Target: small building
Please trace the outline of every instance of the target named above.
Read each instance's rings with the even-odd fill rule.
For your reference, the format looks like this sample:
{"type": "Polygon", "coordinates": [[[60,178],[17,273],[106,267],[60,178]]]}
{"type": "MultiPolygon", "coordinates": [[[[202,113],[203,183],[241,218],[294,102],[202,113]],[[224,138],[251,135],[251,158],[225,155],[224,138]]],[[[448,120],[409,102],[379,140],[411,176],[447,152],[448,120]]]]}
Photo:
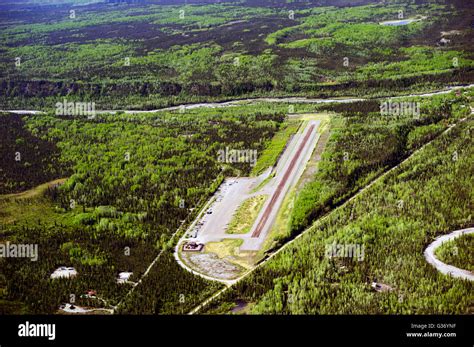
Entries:
{"type": "Polygon", "coordinates": [[[72,278],[76,276],[78,274],[75,268],[74,267],[70,267],[62,266],[58,268],[49,276],[53,279],[62,278],[72,278]]]}
{"type": "Polygon", "coordinates": [[[380,292],[388,292],[393,290],[390,286],[385,284],[376,282],[372,282],[371,286],[375,291],[380,292]]]}
{"type": "Polygon", "coordinates": [[[443,38],[440,39],[439,43],[442,45],[446,45],[450,43],[452,41],[448,39],[447,39],[443,37],[443,38]]]}
{"type": "Polygon", "coordinates": [[[128,282],[130,277],[133,275],[133,272],[120,272],[118,276],[117,281],[118,284],[122,284],[128,282]]]}

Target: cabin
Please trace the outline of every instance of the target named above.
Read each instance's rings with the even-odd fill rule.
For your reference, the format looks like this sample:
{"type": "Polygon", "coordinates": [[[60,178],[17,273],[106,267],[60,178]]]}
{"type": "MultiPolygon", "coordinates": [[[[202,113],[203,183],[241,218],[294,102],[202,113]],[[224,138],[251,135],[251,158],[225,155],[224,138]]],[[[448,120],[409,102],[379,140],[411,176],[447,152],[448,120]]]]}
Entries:
{"type": "Polygon", "coordinates": [[[372,282],[371,285],[372,289],[373,289],[378,292],[389,292],[393,290],[389,285],[377,282],[372,282]]]}
{"type": "Polygon", "coordinates": [[[118,284],[122,284],[128,282],[130,277],[132,276],[133,272],[120,272],[118,276],[117,281],[118,284]]]}
{"type": "Polygon", "coordinates": [[[78,274],[75,268],[73,267],[60,266],[60,267],[55,270],[51,275],[50,277],[53,279],[62,278],[72,278],[76,276],[78,274]]]}

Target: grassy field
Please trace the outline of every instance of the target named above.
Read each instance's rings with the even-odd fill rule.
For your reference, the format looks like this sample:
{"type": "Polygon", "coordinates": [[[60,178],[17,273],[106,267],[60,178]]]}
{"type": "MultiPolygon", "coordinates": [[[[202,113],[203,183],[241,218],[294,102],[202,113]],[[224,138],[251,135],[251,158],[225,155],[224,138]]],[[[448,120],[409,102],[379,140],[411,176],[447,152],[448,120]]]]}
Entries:
{"type": "Polygon", "coordinates": [[[300,122],[291,120],[286,122],[282,124],[280,129],[271,140],[267,146],[263,151],[258,160],[251,173],[253,176],[257,176],[265,171],[269,167],[273,167],[277,162],[280,156],[283,152],[288,142],[293,134],[297,132],[301,124],[300,122]]]}
{"type": "Polygon", "coordinates": [[[71,221],[74,213],[65,211],[57,208],[45,194],[48,188],[55,186],[53,185],[64,183],[66,179],[59,179],[40,185],[24,192],[0,195],[0,223],[5,230],[10,225],[18,223],[22,223],[30,221],[41,224],[56,223],[67,223],[71,221]]]}
{"type": "Polygon", "coordinates": [[[251,228],[253,225],[268,196],[266,195],[258,195],[247,199],[242,203],[236,211],[227,229],[226,228],[226,233],[231,234],[244,234],[250,232],[251,228]]]}
{"type": "Polygon", "coordinates": [[[44,194],[48,188],[51,188],[57,185],[60,185],[64,183],[67,179],[68,178],[60,178],[62,179],[57,179],[40,185],[32,189],[23,192],[17,193],[5,194],[0,196],[0,199],[14,199],[16,200],[21,199],[25,199],[38,197],[44,195],[44,194]]]}

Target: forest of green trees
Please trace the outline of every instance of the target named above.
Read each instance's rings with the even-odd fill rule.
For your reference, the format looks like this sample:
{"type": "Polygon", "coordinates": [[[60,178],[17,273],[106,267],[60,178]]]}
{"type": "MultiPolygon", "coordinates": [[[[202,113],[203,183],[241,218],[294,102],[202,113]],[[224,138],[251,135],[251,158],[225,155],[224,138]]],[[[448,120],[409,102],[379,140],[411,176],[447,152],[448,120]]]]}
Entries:
{"type": "Polygon", "coordinates": [[[298,95],[311,97],[391,95],[443,88],[447,85],[473,83],[472,32],[468,28],[469,6],[456,0],[443,1],[422,1],[401,6],[396,3],[345,7],[327,6],[312,6],[303,2],[294,2],[273,6],[259,1],[251,6],[236,3],[173,5],[162,6],[150,4],[85,7],[77,10],[76,18],[69,18],[68,7],[43,7],[43,21],[28,22],[16,11],[7,11],[0,29],[4,34],[0,38],[0,109],[27,108],[41,109],[50,108],[63,96],[73,100],[95,100],[99,109],[152,109],[174,104],[262,96],[298,95]],[[405,19],[418,19],[406,25],[394,26],[380,25],[383,21],[400,19],[400,15],[405,19]],[[449,45],[440,44],[441,32],[450,32],[456,32],[447,36],[449,45]]]}
{"type": "Polygon", "coordinates": [[[463,269],[470,271],[474,271],[474,238],[472,234],[468,234],[447,242],[438,248],[435,252],[437,258],[443,262],[450,265],[463,269]]]}
{"type": "Polygon", "coordinates": [[[180,227],[190,222],[194,209],[201,207],[226,175],[248,175],[252,168],[248,163],[223,163],[218,161],[217,150],[224,148],[262,150],[267,142],[279,128],[284,118],[282,113],[261,113],[258,106],[240,112],[199,110],[186,113],[158,113],[146,116],[134,115],[98,115],[93,120],[83,116],[60,116],[50,115],[32,116],[2,115],[2,119],[11,126],[1,148],[6,171],[2,193],[20,192],[46,181],[61,177],[67,178],[66,182],[48,188],[42,195],[27,197],[3,196],[0,200],[0,205],[5,212],[0,215],[2,223],[0,240],[39,245],[39,260],[33,263],[28,260],[2,259],[0,283],[3,288],[1,299],[25,304],[24,311],[32,313],[52,313],[73,294],[78,298],[88,290],[94,290],[111,306],[116,305],[130,288],[130,284],[115,284],[118,272],[134,272],[130,281],[137,281],[161,249],[162,254],[146,280],[121,308],[122,312],[139,313],[182,313],[210,293],[215,285],[187,273],[177,265],[172,257],[170,249],[174,241],[171,237],[180,227]],[[74,266],[80,275],[73,279],[50,280],[49,275],[59,266],[74,266]],[[161,290],[154,296],[142,297],[140,293],[155,292],[157,284],[161,290]],[[21,161],[15,162],[15,151],[22,154],[21,161]],[[27,161],[34,165],[35,171],[31,171],[32,165],[24,165],[27,161]]]}
{"type": "MultiPolygon", "coordinates": [[[[461,0],[431,0],[372,2],[365,0],[322,0],[317,3],[302,1],[252,0],[174,4],[161,0],[155,2],[83,1],[71,11],[71,0],[48,3],[27,0],[0,4],[0,243],[36,244],[39,250],[38,260],[0,257],[0,314],[53,314],[66,302],[86,307],[105,308],[120,314],[186,314],[225,286],[187,272],[174,259],[173,250],[183,233],[226,177],[256,176],[273,166],[306,116],[324,116],[324,137],[307,170],[282,205],[289,208],[277,223],[289,223],[254,256],[259,262],[254,271],[204,308],[203,313],[230,313],[237,304],[248,314],[473,314],[473,284],[438,273],[423,257],[423,251],[436,236],[474,225],[472,113],[474,73],[472,6],[461,0]],[[257,164],[221,162],[218,152],[225,149],[257,151],[257,164]],[[54,109],[61,102],[93,103],[98,113],[67,115],[54,109]],[[362,251],[364,257],[327,256],[332,244],[362,251]],[[60,266],[74,267],[79,274],[73,278],[51,279],[50,275],[60,266]],[[233,103],[200,107],[186,104],[229,101],[233,103]],[[133,273],[125,283],[117,283],[117,276],[125,271],[133,273]],[[408,112],[393,111],[391,104],[409,104],[408,112]],[[407,23],[389,25],[385,22],[401,19],[407,23]],[[83,295],[95,291],[96,299],[83,295]]],[[[436,255],[449,264],[472,270],[472,237],[463,237],[439,247],[436,255]]]]}
{"type": "MultiPolygon", "coordinates": [[[[307,232],[222,295],[203,312],[210,313],[228,313],[239,302],[248,304],[247,313],[264,314],[465,314],[472,312],[472,282],[452,278],[440,273],[424,260],[423,251],[436,237],[473,224],[472,163],[474,159],[472,133],[474,124],[468,111],[457,105],[453,96],[432,99],[420,121],[428,122],[440,122],[454,126],[436,138],[353,200],[341,206],[313,225],[307,232]],[[363,260],[351,257],[326,257],[327,245],[338,244],[357,244],[365,250],[363,260]],[[378,283],[384,290],[374,290],[372,283],[378,283]]],[[[344,142],[346,135],[348,140],[356,134],[355,127],[351,132],[335,129],[341,138],[329,145],[326,161],[338,144],[351,143],[352,154],[358,155],[365,142],[344,142]]],[[[315,200],[300,201],[295,215],[313,209],[315,200]]],[[[370,112],[355,116],[356,109],[346,115],[348,123],[370,117],[370,112]]],[[[334,159],[332,173],[342,178],[341,184],[347,182],[334,159]]],[[[328,177],[321,171],[308,189],[316,189],[318,181],[328,177]]],[[[402,119],[400,124],[395,123],[394,128],[402,126],[408,134],[413,128],[402,119]]],[[[388,148],[382,146],[374,153],[384,156],[388,148]]],[[[353,156],[348,160],[357,163],[357,157],[353,156]]],[[[342,190],[356,189],[355,184],[342,190]]],[[[466,253],[464,249],[461,254],[465,262],[466,253]]],[[[388,164],[376,163],[387,169],[388,164]]],[[[404,157],[409,153],[400,152],[404,157]]]]}
{"type": "Polygon", "coordinates": [[[316,218],[331,210],[363,187],[376,176],[400,162],[425,143],[431,140],[445,129],[450,123],[468,115],[470,111],[466,106],[468,99],[467,95],[453,96],[440,96],[427,99],[416,98],[408,99],[398,99],[402,102],[412,102],[419,103],[420,112],[418,116],[412,113],[397,115],[383,115],[380,111],[380,104],[385,101],[367,101],[321,107],[325,110],[338,112],[337,116],[332,117],[331,137],[324,154],[314,181],[307,185],[299,194],[291,220],[291,231],[295,233],[307,228],[316,218]]]}

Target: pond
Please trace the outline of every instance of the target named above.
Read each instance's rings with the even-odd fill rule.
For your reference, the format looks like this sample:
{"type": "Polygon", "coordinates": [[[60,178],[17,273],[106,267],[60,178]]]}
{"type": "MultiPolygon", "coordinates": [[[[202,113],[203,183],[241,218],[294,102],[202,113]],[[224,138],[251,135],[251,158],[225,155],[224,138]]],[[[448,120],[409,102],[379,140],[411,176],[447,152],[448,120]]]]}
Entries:
{"type": "Polygon", "coordinates": [[[380,25],[389,26],[400,26],[409,24],[415,21],[418,21],[415,19],[403,19],[405,20],[400,20],[388,21],[379,23],[380,25]]]}

